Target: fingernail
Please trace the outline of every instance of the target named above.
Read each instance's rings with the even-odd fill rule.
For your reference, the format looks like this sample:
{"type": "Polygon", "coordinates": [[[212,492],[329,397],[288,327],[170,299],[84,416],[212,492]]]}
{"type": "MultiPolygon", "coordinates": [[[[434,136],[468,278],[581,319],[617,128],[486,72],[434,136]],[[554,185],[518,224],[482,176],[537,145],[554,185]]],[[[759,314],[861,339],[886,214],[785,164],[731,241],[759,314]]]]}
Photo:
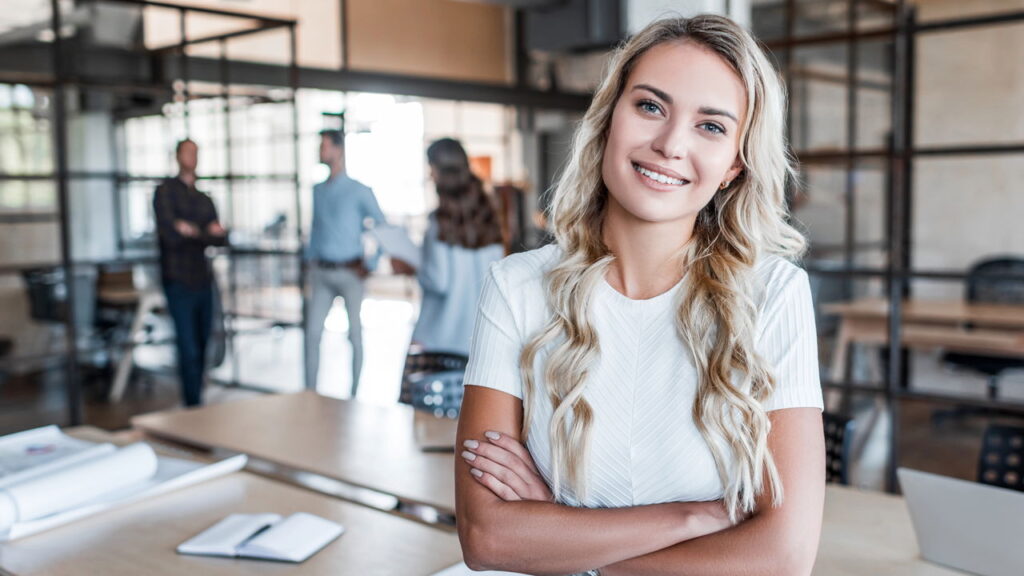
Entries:
{"type": "Polygon", "coordinates": [[[501,436],[498,432],[488,431],[484,434],[488,439],[493,440],[499,440],[501,436]]]}
{"type": "Polygon", "coordinates": [[[471,461],[475,460],[476,456],[476,455],[468,451],[463,451],[461,454],[464,459],[471,461]]]}
{"type": "Polygon", "coordinates": [[[478,448],[479,444],[479,442],[475,440],[467,440],[463,442],[465,447],[470,449],[474,449],[478,448]]]}
{"type": "Polygon", "coordinates": [[[483,473],[483,472],[477,469],[473,468],[471,468],[470,473],[476,477],[482,477],[483,473]]]}

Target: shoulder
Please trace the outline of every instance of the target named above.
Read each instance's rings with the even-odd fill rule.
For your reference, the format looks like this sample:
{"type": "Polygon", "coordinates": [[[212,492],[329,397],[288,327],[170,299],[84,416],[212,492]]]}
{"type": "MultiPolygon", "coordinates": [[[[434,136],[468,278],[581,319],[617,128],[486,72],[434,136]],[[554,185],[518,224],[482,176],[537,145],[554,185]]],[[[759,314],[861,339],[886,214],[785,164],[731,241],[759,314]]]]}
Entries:
{"type": "Polygon", "coordinates": [[[353,190],[355,190],[363,194],[368,194],[372,195],[372,189],[368,186],[362,182],[346,176],[341,182],[342,185],[353,190]]]}
{"type": "Polygon", "coordinates": [[[754,269],[758,284],[768,289],[779,289],[807,277],[806,272],[794,262],[775,254],[768,254],[760,257],[754,265],[754,269]]]}
{"type": "Polygon", "coordinates": [[[553,244],[536,249],[508,256],[491,265],[491,274],[499,285],[508,294],[520,293],[525,290],[542,289],[545,274],[557,263],[562,253],[560,248],[553,244]]]}
{"type": "Polygon", "coordinates": [[[156,193],[161,195],[165,195],[171,193],[175,188],[179,181],[175,178],[167,178],[159,182],[156,188],[156,193]]]}
{"type": "Polygon", "coordinates": [[[798,296],[809,295],[809,280],[806,271],[795,263],[783,257],[773,254],[768,254],[760,257],[754,267],[755,290],[758,296],[759,308],[764,312],[791,304],[798,300],[798,296]]]}

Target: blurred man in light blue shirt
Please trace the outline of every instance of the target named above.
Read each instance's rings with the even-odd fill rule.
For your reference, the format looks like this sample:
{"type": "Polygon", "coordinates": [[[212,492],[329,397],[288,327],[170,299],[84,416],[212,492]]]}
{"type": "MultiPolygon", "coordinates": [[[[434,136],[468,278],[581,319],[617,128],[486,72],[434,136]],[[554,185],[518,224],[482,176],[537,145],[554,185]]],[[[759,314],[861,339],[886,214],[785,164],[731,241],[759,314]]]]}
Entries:
{"type": "Polygon", "coordinates": [[[330,176],[326,181],[314,186],[312,228],[306,254],[309,271],[307,284],[310,288],[307,310],[305,357],[306,371],[305,376],[306,388],[316,390],[321,337],[325,320],[336,296],[341,296],[345,303],[349,324],[348,336],[352,349],[352,378],[351,397],[356,398],[363,358],[360,312],[364,289],[363,281],[375,263],[366,260],[362,239],[369,221],[379,224],[386,221],[371,188],[345,175],[344,133],[335,129],[321,131],[320,160],[330,168],[330,176]]]}

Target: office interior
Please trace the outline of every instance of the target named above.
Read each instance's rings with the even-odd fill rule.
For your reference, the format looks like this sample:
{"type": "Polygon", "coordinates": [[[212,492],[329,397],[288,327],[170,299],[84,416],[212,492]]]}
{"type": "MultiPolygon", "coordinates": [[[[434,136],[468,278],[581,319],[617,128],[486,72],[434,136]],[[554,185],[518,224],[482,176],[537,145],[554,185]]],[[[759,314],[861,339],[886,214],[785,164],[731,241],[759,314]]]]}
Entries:
{"type": "MultiPolygon", "coordinates": [[[[199,144],[198,188],[212,196],[232,243],[211,253],[220,300],[206,393],[210,406],[303,391],[303,248],[310,230],[313,185],[329,175],[316,158],[321,129],[345,127],[347,171],[373,189],[389,222],[406,227],[417,242],[437,201],[423,150],[436,138],[459,138],[498,205],[509,253],[532,249],[550,241],[543,224],[546,194],[564,165],[572,136],[614,46],[659,14],[717,11],[745,23],[770,53],[788,88],[787,134],[799,177],[788,194],[793,218],[811,243],[802,265],[810,275],[826,408],[842,430],[843,483],[858,489],[900,494],[895,469],[907,467],[972,481],[981,480],[985,434],[992,425],[1024,427],[1024,206],[1018,183],[1024,180],[1024,66],[1024,3],[1020,0],[189,0],[4,0],[0,16],[0,434],[52,424],[125,434],[139,415],[181,409],[172,327],[161,293],[152,201],[155,185],[175,173],[174,144],[185,137],[199,144]]],[[[357,402],[386,408],[399,404],[420,294],[415,278],[394,273],[385,261],[368,279],[362,313],[365,359],[357,402]]],[[[348,319],[339,300],[325,322],[318,394],[350,401],[348,319]]],[[[1006,486],[1024,491],[1020,475],[1006,486]]]]}

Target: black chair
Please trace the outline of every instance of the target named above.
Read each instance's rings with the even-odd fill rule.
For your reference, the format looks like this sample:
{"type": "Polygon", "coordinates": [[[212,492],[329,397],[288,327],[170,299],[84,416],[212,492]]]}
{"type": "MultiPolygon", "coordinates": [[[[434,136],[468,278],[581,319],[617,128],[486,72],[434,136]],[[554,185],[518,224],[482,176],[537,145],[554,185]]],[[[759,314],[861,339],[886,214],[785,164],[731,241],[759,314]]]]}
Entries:
{"type": "Polygon", "coordinates": [[[999,425],[989,425],[985,430],[978,468],[978,482],[989,485],[1011,489],[1024,492],[1024,427],[1018,427],[999,425]]]}
{"type": "Polygon", "coordinates": [[[463,371],[468,363],[468,357],[461,354],[437,351],[414,351],[407,355],[403,372],[399,402],[412,405],[413,399],[412,394],[413,380],[418,379],[425,374],[453,371],[463,371]]]}
{"type": "MultiPolygon", "coordinates": [[[[966,301],[970,303],[1019,304],[1024,305],[1024,280],[998,277],[1000,275],[1024,275],[1024,258],[1002,257],[981,261],[970,268],[966,282],[966,301]]],[[[988,376],[988,397],[993,400],[997,398],[999,378],[1007,369],[1024,368],[1024,358],[1014,358],[958,353],[947,353],[942,357],[945,363],[952,366],[966,368],[988,376]]]]}
{"type": "Polygon", "coordinates": [[[823,421],[826,449],[826,481],[830,483],[836,483],[849,486],[849,467],[851,455],[851,448],[855,424],[854,419],[832,413],[823,412],[823,421]]]}
{"type": "Polygon", "coordinates": [[[441,372],[423,373],[410,377],[411,403],[414,408],[433,413],[436,417],[453,419],[458,418],[463,397],[463,370],[454,370],[441,372]]]}

